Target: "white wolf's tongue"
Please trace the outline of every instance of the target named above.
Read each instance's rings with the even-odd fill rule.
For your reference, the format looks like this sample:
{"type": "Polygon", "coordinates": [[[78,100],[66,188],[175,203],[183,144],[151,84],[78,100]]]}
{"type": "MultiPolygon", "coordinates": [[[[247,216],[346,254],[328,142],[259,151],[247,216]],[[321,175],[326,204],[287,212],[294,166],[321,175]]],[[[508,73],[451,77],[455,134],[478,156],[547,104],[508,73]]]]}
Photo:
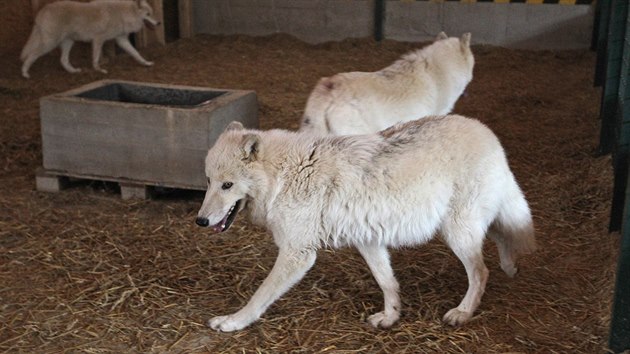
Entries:
{"type": "Polygon", "coordinates": [[[212,231],[216,232],[217,233],[224,231],[225,225],[230,214],[230,212],[228,212],[224,218],[216,224],[211,227],[212,231]]]}

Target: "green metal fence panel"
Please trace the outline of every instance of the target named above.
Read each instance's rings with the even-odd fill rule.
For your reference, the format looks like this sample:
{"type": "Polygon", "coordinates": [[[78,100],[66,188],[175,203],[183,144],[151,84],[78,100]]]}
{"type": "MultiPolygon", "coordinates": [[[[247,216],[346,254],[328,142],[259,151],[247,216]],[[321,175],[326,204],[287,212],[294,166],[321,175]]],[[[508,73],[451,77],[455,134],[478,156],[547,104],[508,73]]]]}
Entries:
{"type": "Polygon", "coordinates": [[[593,31],[592,38],[591,49],[597,50],[597,57],[594,81],[594,85],[598,87],[603,85],[605,81],[606,65],[606,55],[608,31],[609,25],[611,0],[599,0],[596,4],[593,31]]]}
{"type": "MultiPolygon", "coordinates": [[[[628,176],[628,154],[630,145],[630,135],[628,135],[628,126],[624,124],[623,109],[623,103],[620,97],[625,97],[626,87],[622,87],[622,79],[627,76],[628,65],[624,66],[624,54],[627,62],[629,52],[625,48],[626,29],[628,21],[628,12],[629,6],[627,0],[611,0],[608,9],[608,27],[606,31],[607,35],[605,50],[605,79],[601,102],[600,115],[601,122],[599,152],[603,154],[612,153],[615,176],[614,190],[609,228],[613,232],[621,229],[625,199],[624,198],[628,176]]],[[[603,20],[599,23],[607,22],[603,20]]]]}
{"type": "MultiPolygon", "coordinates": [[[[599,32],[598,59],[596,71],[600,72],[599,77],[596,72],[596,82],[603,81],[603,87],[600,111],[601,126],[600,131],[600,142],[598,150],[600,154],[608,154],[614,151],[616,140],[616,131],[617,97],[619,89],[619,78],[622,64],[623,44],[628,5],[627,0],[604,0],[601,5],[599,24],[600,28],[599,32]]],[[[615,213],[611,221],[618,229],[621,223],[622,209],[613,208],[615,213]]],[[[622,185],[621,194],[625,193],[625,177],[623,180],[622,185]]]]}
{"type": "MultiPolygon", "coordinates": [[[[610,350],[616,353],[620,353],[630,349],[630,205],[626,205],[624,213],[624,225],[622,233],[622,242],[620,255],[618,263],[618,267],[613,305],[610,331],[609,346],[610,350]]],[[[630,187],[625,194],[626,200],[630,200],[630,187]]]]}
{"type": "Polygon", "coordinates": [[[609,341],[609,349],[617,354],[630,349],[630,184],[629,180],[630,156],[630,6],[627,0],[605,0],[599,5],[600,9],[598,25],[598,59],[596,71],[600,72],[599,77],[596,72],[596,80],[603,80],[603,88],[600,114],[601,122],[599,153],[612,153],[612,160],[614,171],[614,190],[609,229],[613,231],[621,230],[622,244],[618,266],[609,341]],[[600,38],[604,33],[606,38],[600,38]]]}

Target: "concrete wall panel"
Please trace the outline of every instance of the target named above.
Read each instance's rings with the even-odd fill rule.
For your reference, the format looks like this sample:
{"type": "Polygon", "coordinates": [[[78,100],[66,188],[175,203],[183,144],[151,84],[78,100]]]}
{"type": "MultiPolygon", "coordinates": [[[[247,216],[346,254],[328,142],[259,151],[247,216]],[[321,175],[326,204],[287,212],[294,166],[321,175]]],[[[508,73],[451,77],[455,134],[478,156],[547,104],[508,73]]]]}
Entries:
{"type": "Polygon", "coordinates": [[[373,27],[373,1],[364,0],[226,0],[194,0],[195,33],[224,34],[270,35],[276,33],[286,33],[308,42],[313,43],[350,38],[368,37],[372,35],[373,27]]]}

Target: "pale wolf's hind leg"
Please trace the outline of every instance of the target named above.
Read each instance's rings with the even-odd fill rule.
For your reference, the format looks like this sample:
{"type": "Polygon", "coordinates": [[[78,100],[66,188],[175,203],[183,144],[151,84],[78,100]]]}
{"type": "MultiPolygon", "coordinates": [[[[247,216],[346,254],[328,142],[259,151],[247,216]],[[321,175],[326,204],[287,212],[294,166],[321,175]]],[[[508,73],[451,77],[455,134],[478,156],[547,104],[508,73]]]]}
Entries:
{"type": "Polygon", "coordinates": [[[516,263],[519,255],[527,254],[533,252],[536,248],[533,223],[530,210],[522,193],[514,181],[509,188],[504,202],[501,206],[496,218],[488,231],[488,236],[496,243],[500,258],[501,267],[508,276],[513,277],[518,271],[516,263]]]}
{"type": "Polygon", "coordinates": [[[510,277],[514,277],[518,271],[516,264],[516,256],[512,250],[508,240],[503,237],[493,225],[488,232],[488,238],[492,239],[495,243],[497,247],[500,259],[500,265],[502,270],[510,277]]]}
{"type": "Polygon", "coordinates": [[[444,315],[443,320],[450,325],[457,326],[462,324],[470,320],[481,301],[482,296],[484,292],[488,276],[488,270],[483,261],[482,249],[485,230],[479,225],[467,225],[460,220],[459,222],[453,221],[449,222],[442,230],[446,242],[464,265],[467,275],[469,285],[466,293],[460,304],[457,307],[450,310],[444,315]]]}
{"type": "Polygon", "coordinates": [[[384,294],[384,311],[376,313],[370,316],[368,320],[373,327],[388,328],[398,320],[400,315],[400,310],[399,285],[394,276],[391,266],[388,252],[385,246],[358,246],[357,248],[367,263],[374,277],[384,294]]]}
{"type": "Polygon", "coordinates": [[[61,42],[60,46],[61,50],[61,56],[60,61],[65,70],[71,73],[77,73],[81,71],[82,70],[74,67],[73,67],[69,60],[69,54],[72,47],[74,43],[74,41],[69,39],[66,39],[61,42]]]}
{"type": "Polygon", "coordinates": [[[151,66],[155,63],[145,60],[139,53],[132,45],[129,40],[126,36],[120,36],[115,39],[117,44],[121,48],[135,59],[139,63],[146,66],[151,66]]]}
{"type": "Polygon", "coordinates": [[[22,76],[27,79],[30,78],[30,74],[28,72],[30,68],[30,67],[39,56],[37,55],[32,54],[28,54],[23,63],[21,70],[22,76]]]}

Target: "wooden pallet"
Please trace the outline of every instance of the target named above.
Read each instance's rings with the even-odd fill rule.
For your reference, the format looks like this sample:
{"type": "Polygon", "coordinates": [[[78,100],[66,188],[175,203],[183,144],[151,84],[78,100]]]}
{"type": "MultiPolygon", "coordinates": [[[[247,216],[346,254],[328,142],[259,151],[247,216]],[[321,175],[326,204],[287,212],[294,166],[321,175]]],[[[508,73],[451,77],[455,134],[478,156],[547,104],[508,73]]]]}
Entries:
{"type": "Polygon", "coordinates": [[[58,192],[73,185],[73,180],[90,180],[117,183],[120,188],[121,198],[126,200],[129,199],[150,199],[153,188],[166,188],[192,190],[199,190],[201,189],[189,186],[176,185],[172,184],[167,185],[154,183],[145,181],[138,181],[121,178],[110,177],[106,176],[95,176],[72,173],[64,171],[48,170],[40,167],[36,172],[36,190],[44,192],[58,192]]]}

